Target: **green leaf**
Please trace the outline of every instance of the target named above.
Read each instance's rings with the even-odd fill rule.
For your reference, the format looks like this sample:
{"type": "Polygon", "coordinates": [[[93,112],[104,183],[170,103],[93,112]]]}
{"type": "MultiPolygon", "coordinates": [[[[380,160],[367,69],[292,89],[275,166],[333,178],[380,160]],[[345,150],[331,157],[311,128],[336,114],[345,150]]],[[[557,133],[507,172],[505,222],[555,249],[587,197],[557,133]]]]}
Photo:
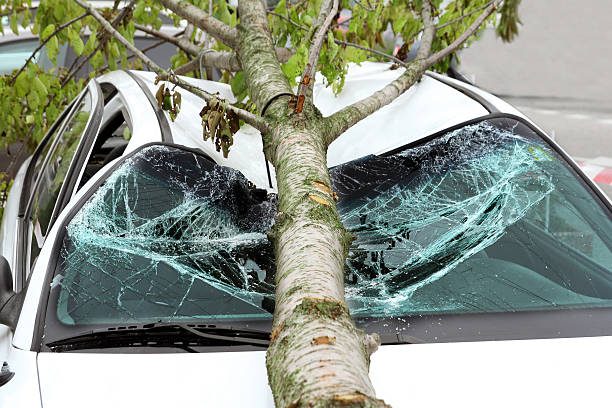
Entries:
{"type": "Polygon", "coordinates": [[[92,31],[84,47],[83,52],[83,53],[88,54],[92,53],[96,46],[96,31],[92,31]]]}
{"type": "Polygon", "coordinates": [[[46,46],[47,52],[48,59],[55,63],[56,62],[56,58],[59,52],[59,44],[57,36],[53,36],[47,43],[46,46]]]}
{"type": "Polygon", "coordinates": [[[334,36],[332,32],[330,32],[332,31],[328,32],[327,44],[328,48],[327,57],[329,61],[333,61],[337,54],[339,49],[338,45],[334,42],[334,36]]]}
{"type": "Polygon", "coordinates": [[[18,28],[18,24],[17,15],[14,11],[11,15],[9,25],[14,34],[17,35],[19,34],[18,28]]]}
{"type": "Polygon", "coordinates": [[[112,71],[117,69],[117,63],[116,58],[111,55],[110,55],[108,59],[107,60],[108,65],[110,70],[112,71]]]}
{"type": "Polygon", "coordinates": [[[300,70],[298,66],[299,58],[297,53],[290,57],[288,61],[282,65],[282,69],[284,74],[289,80],[292,85],[294,85],[296,76],[299,75],[300,70]]]}
{"type": "Polygon", "coordinates": [[[23,73],[20,73],[16,80],[15,84],[15,88],[17,92],[17,94],[19,98],[23,98],[28,92],[30,88],[30,83],[25,72],[21,72],[23,73]]]}
{"type": "Polygon", "coordinates": [[[118,45],[116,42],[112,42],[110,46],[110,54],[112,57],[112,58],[116,59],[120,57],[120,53],[118,45]]]}
{"type": "Polygon", "coordinates": [[[133,17],[139,22],[143,22],[143,20],[146,14],[145,9],[145,2],[143,1],[139,1],[141,2],[138,2],[133,12],[133,17]]]}
{"type": "Polygon", "coordinates": [[[231,25],[232,23],[232,17],[229,11],[226,1],[219,1],[218,4],[218,9],[217,16],[221,22],[226,23],[224,24],[231,25]]]}
{"type": "Polygon", "coordinates": [[[94,69],[98,69],[104,65],[104,58],[103,53],[99,50],[98,50],[91,59],[90,63],[94,69]]]}
{"type": "Polygon", "coordinates": [[[64,20],[66,9],[65,5],[60,4],[56,4],[53,8],[53,15],[57,21],[61,21],[64,20]]]}
{"type": "Polygon", "coordinates": [[[248,91],[248,87],[245,78],[244,72],[241,71],[236,74],[232,80],[231,85],[232,91],[234,95],[239,102],[243,100],[247,95],[248,91]]]}
{"type": "Polygon", "coordinates": [[[82,55],[84,49],[84,45],[82,40],[79,34],[73,30],[70,29],[68,32],[70,45],[72,46],[74,50],[76,55],[78,56],[82,55]]]}
{"type": "Polygon", "coordinates": [[[49,24],[49,25],[45,27],[45,28],[40,35],[40,38],[43,40],[50,36],[55,30],[55,25],[53,24],[49,24]]]}
{"type": "Polygon", "coordinates": [[[393,21],[392,25],[394,33],[401,33],[404,26],[407,22],[409,17],[407,13],[405,14],[401,14],[397,19],[393,21]]]}
{"type": "Polygon", "coordinates": [[[39,77],[35,77],[32,82],[33,88],[39,95],[45,98],[47,97],[48,93],[46,86],[42,82],[39,77]]]}
{"type": "Polygon", "coordinates": [[[40,99],[37,92],[31,92],[27,95],[26,99],[28,104],[29,109],[36,110],[40,104],[40,99]]]}

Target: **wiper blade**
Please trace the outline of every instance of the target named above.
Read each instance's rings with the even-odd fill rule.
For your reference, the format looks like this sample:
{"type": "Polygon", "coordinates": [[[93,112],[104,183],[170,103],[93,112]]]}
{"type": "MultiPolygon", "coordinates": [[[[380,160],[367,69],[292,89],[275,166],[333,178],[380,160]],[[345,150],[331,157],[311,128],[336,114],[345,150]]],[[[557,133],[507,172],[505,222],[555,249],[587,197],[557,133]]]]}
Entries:
{"type": "Polygon", "coordinates": [[[260,347],[269,347],[269,332],[215,326],[175,323],[167,323],[153,323],[136,326],[136,325],[113,327],[89,331],[62,339],[53,341],[45,344],[52,350],[56,352],[98,348],[133,347],[174,347],[184,349],[190,352],[195,352],[191,346],[234,345],[248,345],[260,347]]]}

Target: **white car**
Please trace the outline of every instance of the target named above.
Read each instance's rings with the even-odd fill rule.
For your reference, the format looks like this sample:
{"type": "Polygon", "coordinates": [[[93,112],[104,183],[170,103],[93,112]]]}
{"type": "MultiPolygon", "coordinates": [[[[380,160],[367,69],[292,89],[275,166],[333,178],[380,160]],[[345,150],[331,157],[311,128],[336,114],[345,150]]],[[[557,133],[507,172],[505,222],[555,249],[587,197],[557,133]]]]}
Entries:
{"type": "MultiPolygon", "coordinates": [[[[92,80],[80,96],[71,104],[15,178],[2,221],[0,279],[0,383],[0,407],[234,407],[273,408],[273,401],[266,379],[265,355],[274,304],[274,255],[265,233],[274,221],[276,201],[274,169],[265,161],[259,132],[246,125],[239,131],[227,159],[203,138],[199,115],[204,102],[183,89],[181,110],[175,122],[157,108],[153,73],[116,71],[92,80]]],[[[612,203],[550,138],[513,107],[478,88],[428,72],[421,81],[391,104],[350,129],[329,147],[328,161],[342,221],[357,236],[346,261],[346,298],[358,326],[381,335],[383,345],[373,354],[370,373],[379,396],[393,406],[603,406],[609,402],[607,375],[612,359],[612,203]]],[[[382,87],[401,73],[385,64],[365,63],[350,70],[343,91],[337,96],[321,85],[315,89],[315,103],[326,116],[382,87]]],[[[233,101],[229,85],[190,79],[200,87],[233,101]]]]}

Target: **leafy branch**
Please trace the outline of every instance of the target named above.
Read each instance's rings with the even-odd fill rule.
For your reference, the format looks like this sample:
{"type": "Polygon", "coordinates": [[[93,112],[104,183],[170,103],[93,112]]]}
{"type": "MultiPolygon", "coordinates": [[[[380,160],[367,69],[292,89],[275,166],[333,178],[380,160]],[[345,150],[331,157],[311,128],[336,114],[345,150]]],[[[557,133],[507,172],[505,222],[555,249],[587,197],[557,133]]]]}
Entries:
{"type": "Polygon", "coordinates": [[[29,63],[44,46],[61,31],[68,27],[74,23],[88,16],[90,14],[87,12],[82,14],[59,26],[47,36],[46,35],[44,39],[39,45],[31,54],[16,74],[12,78],[10,84],[14,84],[17,78],[24,70],[29,63]]]}

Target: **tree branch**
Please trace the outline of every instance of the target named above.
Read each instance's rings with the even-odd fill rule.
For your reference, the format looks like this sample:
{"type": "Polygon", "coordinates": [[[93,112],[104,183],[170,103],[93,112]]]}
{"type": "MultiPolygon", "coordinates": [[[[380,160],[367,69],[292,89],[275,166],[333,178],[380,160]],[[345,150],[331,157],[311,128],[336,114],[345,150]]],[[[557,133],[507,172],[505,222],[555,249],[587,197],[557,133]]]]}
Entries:
{"type": "Polygon", "coordinates": [[[238,40],[239,34],[237,29],[223,23],[199,8],[183,0],[160,0],[161,3],[176,14],[190,22],[216,39],[218,41],[233,49],[238,48],[238,40]]]}
{"type": "Polygon", "coordinates": [[[432,9],[431,5],[430,0],[423,0],[422,7],[421,17],[423,21],[423,32],[421,40],[417,54],[415,58],[417,60],[423,60],[429,56],[435,35],[436,30],[434,24],[432,14],[432,9]]]}
{"type": "Polygon", "coordinates": [[[69,21],[59,26],[55,29],[53,33],[43,40],[39,45],[32,53],[19,70],[11,79],[10,85],[13,85],[17,77],[22,73],[29,63],[34,57],[38,52],[41,49],[46,45],[48,41],[58,33],[69,26],[78,21],[86,17],[89,13],[85,13],[76,17],[69,21]]]}
{"type": "Polygon", "coordinates": [[[160,31],[138,24],[134,24],[135,28],[143,32],[151,35],[155,37],[175,45],[188,54],[195,56],[202,50],[199,46],[184,38],[169,35],[160,31]]]}
{"type": "MultiPolygon", "coordinates": [[[[334,38],[334,43],[338,45],[347,46],[357,48],[366,51],[366,52],[380,56],[392,61],[402,66],[406,66],[406,63],[392,55],[370,48],[362,46],[358,44],[341,40],[334,38]]],[[[269,12],[267,13],[276,16],[285,20],[289,22],[296,27],[304,31],[310,31],[307,27],[300,25],[289,18],[280,14],[273,12],[269,12]]],[[[351,19],[352,17],[340,23],[338,23],[334,26],[337,26],[343,24],[351,19]]]]}
{"type": "Polygon", "coordinates": [[[27,10],[31,10],[29,11],[35,10],[39,7],[37,6],[32,6],[30,7],[21,7],[15,10],[9,10],[2,12],[0,12],[0,17],[3,17],[8,16],[14,13],[21,13],[27,10]]]}
{"type": "Polygon", "coordinates": [[[490,4],[480,16],[464,31],[462,35],[458,37],[455,41],[442,50],[428,57],[425,63],[428,66],[432,66],[458,49],[481,25],[498,7],[502,0],[496,0],[491,4],[490,4]]]}
{"type": "Polygon", "coordinates": [[[259,112],[264,112],[267,117],[279,117],[285,114],[288,108],[289,96],[277,97],[281,95],[285,95],[293,93],[288,81],[281,68],[275,47],[271,36],[267,14],[262,0],[240,0],[238,4],[238,10],[240,17],[240,23],[238,27],[240,35],[239,47],[237,51],[249,90],[251,100],[255,103],[259,112]]]}
{"type": "Polygon", "coordinates": [[[290,18],[282,15],[278,13],[271,11],[267,11],[268,14],[276,16],[288,22],[294,26],[300,29],[307,31],[309,31],[309,29],[295,22],[290,18]]]}
{"type": "MultiPolygon", "coordinates": [[[[162,39],[147,47],[142,49],[141,52],[145,53],[162,45],[168,42],[162,39]]],[[[136,58],[136,54],[131,54],[126,57],[128,61],[133,59],[136,58]]],[[[99,70],[103,71],[109,68],[109,67],[110,66],[106,65],[99,70]]],[[[117,62],[121,61],[120,57],[118,60],[117,58],[117,62]]],[[[177,34],[181,36],[182,33],[177,34]]],[[[174,73],[178,75],[176,72],[174,73]]]]}
{"type": "MultiPolygon", "coordinates": [[[[207,103],[216,96],[205,91],[181,79],[174,74],[163,69],[121,35],[116,29],[89,4],[85,3],[80,0],[73,0],[78,4],[89,12],[102,26],[106,31],[135,55],[153,71],[157,74],[160,79],[166,81],[171,82],[188,90],[205,100],[207,103]]],[[[267,131],[267,122],[262,118],[242,109],[240,109],[223,102],[225,109],[233,111],[240,119],[256,128],[262,132],[267,131]]]]}
{"type": "Polygon", "coordinates": [[[201,64],[204,67],[208,67],[215,68],[232,72],[236,72],[241,70],[241,66],[238,58],[235,53],[210,50],[204,50],[209,52],[203,52],[193,60],[175,69],[175,73],[178,75],[182,75],[199,69],[201,64]]]}
{"type": "Polygon", "coordinates": [[[112,24],[99,14],[98,11],[89,4],[79,0],[74,0],[77,4],[85,9],[94,17],[107,33],[113,37],[145,63],[150,69],[159,75],[165,72],[164,70],[155,63],[141,51],[134,46],[115,29],[112,24]]]}
{"type": "Polygon", "coordinates": [[[493,0],[483,6],[465,14],[451,21],[444,23],[440,25],[436,26],[436,30],[439,30],[446,27],[459,22],[480,11],[484,10],[495,2],[494,0],[493,0]]]}
{"type": "MultiPolygon", "coordinates": [[[[109,35],[107,33],[100,41],[97,47],[74,69],[74,68],[81,57],[76,58],[73,62],[68,70],[69,74],[62,82],[62,86],[68,83],[89,60],[100,50],[109,39],[109,35]]],[[[129,4],[121,10],[121,12],[115,17],[111,23],[112,27],[117,27],[129,14],[129,12],[133,7],[137,0],[131,0],[129,4]]]]}
{"type": "Polygon", "coordinates": [[[335,39],[334,42],[339,45],[348,46],[360,49],[373,54],[383,57],[392,61],[402,66],[408,66],[405,62],[394,56],[377,50],[362,46],[358,44],[335,39]]]}
{"type": "MultiPolygon", "coordinates": [[[[316,31],[310,47],[308,61],[302,79],[302,83],[300,87],[300,96],[303,95],[307,98],[309,102],[312,102],[312,92],[314,84],[314,79],[323,43],[327,36],[328,31],[338,10],[338,0],[327,0],[322,3],[316,25],[316,31]]],[[[298,99],[298,104],[300,103],[298,99]]]]}
{"type": "Polygon", "coordinates": [[[373,8],[371,8],[371,3],[370,5],[368,0],[368,3],[370,7],[367,7],[362,4],[361,3],[359,0],[354,0],[355,5],[356,4],[365,10],[369,12],[373,12],[377,11],[373,8]]]}
{"type": "MultiPolygon", "coordinates": [[[[209,67],[232,72],[237,72],[242,70],[240,62],[236,54],[235,53],[219,51],[207,50],[207,52],[201,52],[202,61],[201,65],[204,67],[209,67]]],[[[175,74],[180,75],[200,69],[200,63],[198,58],[196,58],[174,70],[175,74]]],[[[294,54],[294,51],[284,48],[277,48],[276,51],[279,62],[284,63],[294,54]]]]}
{"type": "Polygon", "coordinates": [[[485,10],[479,18],[454,42],[438,53],[428,56],[425,51],[430,52],[433,39],[432,32],[435,32],[431,15],[431,6],[428,0],[424,0],[422,14],[425,26],[422,42],[416,59],[407,65],[406,71],[395,80],[370,96],[352,104],[324,119],[327,127],[331,130],[329,144],[352,126],[393,101],[417,81],[419,80],[424,72],[443,58],[456,50],[463,42],[469,38],[497,7],[501,0],[497,0],[485,10]]]}

